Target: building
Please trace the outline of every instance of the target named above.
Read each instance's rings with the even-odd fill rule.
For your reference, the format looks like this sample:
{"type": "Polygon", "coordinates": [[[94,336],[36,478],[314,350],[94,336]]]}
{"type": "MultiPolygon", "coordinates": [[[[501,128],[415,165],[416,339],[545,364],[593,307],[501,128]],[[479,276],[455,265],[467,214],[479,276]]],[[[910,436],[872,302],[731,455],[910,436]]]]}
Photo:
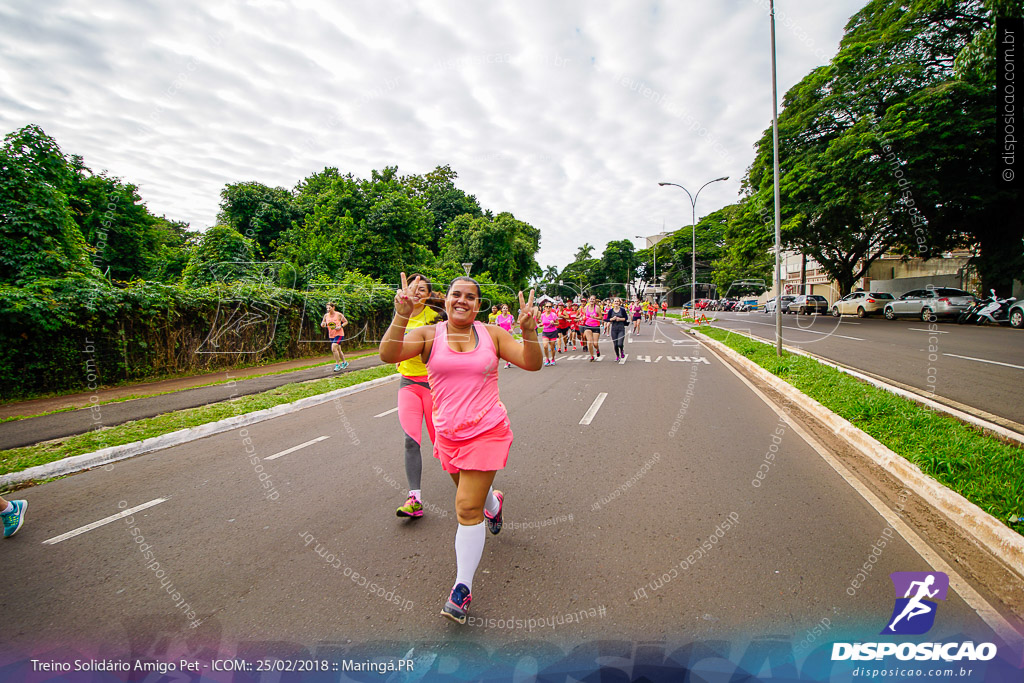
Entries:
{"type": "MultiPolygon", "coordinates": [[[[969,266],[970,254],[966,252],[957,252],[926,260],[916,257],[904,260],[903,256],[895,254],[885,254],[870,265],[866,274],[854,285],[854,289],[887,292],[897,296],[913,289],[923,288],[929,285],[940,287],[953,287],[970,291],[977,288],[976,273],[969,266]]],[[[782,293],[791,295],[812,294],[824,296],[830,304],[841,298],[843,294],[838,286],[814,259],[793,251],[784,251],[782,255],[782,293]]],[[[774,295],[774,280],[771,289],[763,295],[761,303],[774,295]]]]}

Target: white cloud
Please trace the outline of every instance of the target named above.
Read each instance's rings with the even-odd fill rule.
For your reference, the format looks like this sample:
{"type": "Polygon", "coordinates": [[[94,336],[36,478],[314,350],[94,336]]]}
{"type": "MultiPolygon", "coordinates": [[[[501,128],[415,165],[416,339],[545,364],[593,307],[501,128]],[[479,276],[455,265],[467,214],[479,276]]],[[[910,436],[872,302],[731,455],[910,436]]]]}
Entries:
{"type": "MultiPolygon", "coordinates": [[[[134,182],[152,211],[205,227],[214,222],[223,184],[251,179],[288,187],[328,164],[361,176],[396,163],[402,173],[424,172],[447,163],[460,174],[459,185],[493,211],[508,211],[542,229],[541,264],[564,266],[583,242],[595,244],[599,253],[608,241],[690,224],[690,204],[683,191],[656,186],[660,180],[682,183],[692,191],[711,178],[729,174],[730,181],[709,186],[699,197],[698,216],[735,201],[756,140],[771,123],[769,31],[764,0],[671,3],[506,1],[290,2],[263,0],[235,3],[101,1],[89,3],[12,1],[0,7],[0,127],[6,132],[34,122],[92,167],[134,182]]],[[[846,21],[865,1],[792,0],[778,16],[779,95],[836,51],[846,21]]]]}

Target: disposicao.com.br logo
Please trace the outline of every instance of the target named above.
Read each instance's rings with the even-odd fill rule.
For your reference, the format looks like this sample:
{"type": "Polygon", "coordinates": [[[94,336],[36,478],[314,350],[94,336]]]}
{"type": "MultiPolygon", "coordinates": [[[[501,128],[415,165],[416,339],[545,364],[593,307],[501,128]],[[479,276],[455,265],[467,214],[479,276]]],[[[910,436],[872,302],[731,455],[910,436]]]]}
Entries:
{"type": "MultiPolygon", "coordinates": [[[[938,608],[936,599],[945,601],[949,586],[948,576],[941,572],[895,572],[890,575],[896,595],[893,611],[880,635],[920,635],[928,632],[934,624],[938,608]]],[[[903,661],[913,660],[920,661],[989,661],[997,655],[996,645],[992,643],[976,644],[968,641],[941,643],[930,642],[920,643],[905,642],[901,643],[834,643],[831,657],[832,661],[847,660],[880,660],[892,655],[903,661]]]]}

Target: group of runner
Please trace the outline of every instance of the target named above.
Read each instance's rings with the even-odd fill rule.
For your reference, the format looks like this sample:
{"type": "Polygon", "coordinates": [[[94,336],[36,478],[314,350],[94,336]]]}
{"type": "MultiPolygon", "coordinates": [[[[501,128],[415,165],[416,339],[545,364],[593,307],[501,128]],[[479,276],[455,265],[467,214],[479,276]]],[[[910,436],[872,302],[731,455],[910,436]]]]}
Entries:
{"type": "Polygon", "coordinates": [[[378,349],[381,361],[396,364],[399,372],[398,415],[404,438],[403,459],[409,485],[408,499],[395,511],[399,518],[423,517],[421,432],[425,423],[435,456],[456,485],[455,507],[458,524],[454,541],[456,561],[455,579],[442,607],[441,615],[462,625],[466,622],[475,572],[481,559],[487,534],[497,535],[503,527],[504,492],[492,488],[496,473],[505,467],[513,440],[510,422],[498,391],[498,369],[500,362],[533,371],[555,364],[557,354],[584,346],[593,361],[600,357],[598,342],[603,330],[611,337],[617,360],[626,358],[623,346],[626,329],[631,322],[638,333],[640,321],[654,322],[658,309],[654,302],[590,298],[584,303],[545,303],[541,309],[535,308],[533,290],[526,301],[519,291],[519,310],[515,317],[506,305],[492,307],[487,324],[476,321],[482,301],[479,284],[471,277],[455,278],[444,296],[434,291],[432,282],[422,274],[402,275],[402,285],[394,297],[395,315],[378,349]]]}
{"type": "MultiPolygon", "coordinates": [[[[543,304],[538,331],[541,335],[545,366],[557,364],[557,354],[579,349],[580,345],[589,353],[591,362],[600,357],[599,339],[603,334],[611,337],[616,353],[616,359],[621,360],[625,356],[622,344],[626,328],[631,322],[633,334],[640,334],[640,322],[654,323],[659,309],[655,302],[635,300],[628,303],[618,297],[601,300],[592,295],[585,303],[569,303],[547,302],[543,304]]],[[[502,326],[501,316],[507,313],[507,306],[503,306],[501,315],[495,306],[489,317],[489,322],[502,326]]],[[[667,317],[667,303],[663,301],[660,311],[667,317]]],[[[503,328],[511,332],[511,315],[507,315],[508,326],[503,328]]]]}

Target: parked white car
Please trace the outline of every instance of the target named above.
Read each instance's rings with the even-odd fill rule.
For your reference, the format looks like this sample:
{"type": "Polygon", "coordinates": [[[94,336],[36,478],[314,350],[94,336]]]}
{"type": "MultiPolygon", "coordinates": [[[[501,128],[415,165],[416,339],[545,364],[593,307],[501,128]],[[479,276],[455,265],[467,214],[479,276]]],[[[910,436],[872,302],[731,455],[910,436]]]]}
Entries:
{"type": "Polygon", "coordinates": [[[831,312],[833,316],[852,315],[862,318],[878,313],[883,313],[885,305],[894,300],[893,294],[883,292],[876,292],[858,291],[849,294],[833,304],[831,312]]]}

